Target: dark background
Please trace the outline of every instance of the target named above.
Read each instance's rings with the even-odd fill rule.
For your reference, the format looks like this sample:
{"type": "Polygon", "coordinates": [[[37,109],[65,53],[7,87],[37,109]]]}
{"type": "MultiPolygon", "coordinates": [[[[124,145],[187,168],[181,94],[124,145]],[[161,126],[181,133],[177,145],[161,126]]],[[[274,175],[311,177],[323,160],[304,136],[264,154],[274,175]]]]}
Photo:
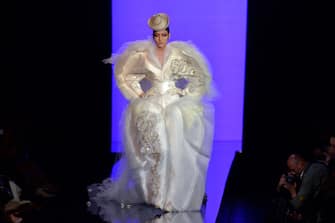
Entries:
{"type": "Polygon", "coordinates": [[[316,144],[325,139],[334,127],[334,107],[332,102],[334,97],[333,78],[334,69],[331,60],[333,40],[330,35],[333,16],[330,6],[321,2],[311,1],[271,1],[260,0],[256,1],[249,1],[248,22],[247,59],[245,105],[245,126],[244,131],[245,151],[254,151],[262,148],[261,144],[268,147],[267,151],[279,152],[279,148],[311,145],[316,144]]]}
{"type": "MultiPolygon", "coordinates": [[[[89,183],[97,182],[108,175],[114,156],[109,152],[110,140],[111,83],[110,67],[103,64],[101,60],[109,56],[111,47],[111,4],[109,0],[89,1],[85,0],[51,1],[32,0],[11,2],[2,7],[4,28],[1,33],[5,39],[1,45],[1,122],[15,127],[18,131],[18,143],[28,149],[31,155],[50,175],[70,188],[84,188],[89,183]]],[[[287,155],[291,151],[299,149],[306,150],[320,143],[325,143],[335,126],[334,91],[334,71],[331,59],[333,55],[331,32],[333,15],[331,7],[322,1],[249,0],[246,75],[243,153],[239,155],[232,168],[234,172],[230,178],[235,191],[244,194],[256,190],[265,193],[271,191],[275,179],[282,169],[287,155]]],[[[227,191],[232,192],[228,184],[227,191]]]]}
{"type": "Polygon", "coordinates": [[[253,182],[260,182],[247,187],[258,187],[272,181],[265,189],[277,184],[278,176],[286,164],[286,160],[290,152],[298,151],[308,155],[314,147],[328,143],[330,134],[335,135],[334,76],[334,69],[331,60],[333,53],[331,49],[333,42],[331,35],[331,22],[334,18],[330,5],[323,2],[311,1],[272,1],[259,0],[249,1],[248,22],[247,59],[245,99],[244,126],[243,159],[249,159],[246,163],[246,186],[253,182]]]}
{"type": "Polygon", "coordinates": [[[7,40],[2,45],[2,68],[6,68],[1,73],[1,122],[11,126],[17,129],[17,142],[28,150],[32,159],[36,160],[52,177],[68,186],[76,186],[96,182],[109,174],[112,156],[109,151],[110,139],[110,120],[111,108],[110,83],[111,79],[110,67],[103,64],[101,60],[109,56],[111,47],[111,4],[109,0],[89,1],[82,0],[58,1],[48,1],[34,0],[12,2],[3,7],[5,27],[3,34],[7,40]]]}

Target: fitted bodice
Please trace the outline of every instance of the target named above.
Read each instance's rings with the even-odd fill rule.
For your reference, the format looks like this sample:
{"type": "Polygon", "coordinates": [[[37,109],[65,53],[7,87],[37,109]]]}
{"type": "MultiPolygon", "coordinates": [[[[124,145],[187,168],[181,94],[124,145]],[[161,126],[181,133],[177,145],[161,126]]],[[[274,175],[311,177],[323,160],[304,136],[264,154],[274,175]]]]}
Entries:
{"type": "Polygon", "coordinates": [[[117,82],[120,89],[128,99],[132,99],[137,98],[142,95],[148,96],[157,96],[166,94],[183,96],[187,95],[199,97],[207,90],[210,79],[209,73],[202,57],[191,45],[181,42],[174,42],[167,45],[165,52],[163,64],[161,64],[155,54],[155,46],[149,41],[136,43],[124,53],[116,64],[115,71],[117,82]],[[150,82],[150,89],[146,91],[141,87],[141,82],[144,78],[150,82]],[[184,87],[176,86],[176,82],[182,79],[186,80],[186,83],[184,87]]]}
{"type": "Polygon", "coordinates": [[[174,81],[158,81],[154,80],[156,81],[152,81],[152,89],[157,89],[155,90],[161,94],[164,94],[168,92],[172,89],[175,89],[176,88],[175,83],[174,81]]]}

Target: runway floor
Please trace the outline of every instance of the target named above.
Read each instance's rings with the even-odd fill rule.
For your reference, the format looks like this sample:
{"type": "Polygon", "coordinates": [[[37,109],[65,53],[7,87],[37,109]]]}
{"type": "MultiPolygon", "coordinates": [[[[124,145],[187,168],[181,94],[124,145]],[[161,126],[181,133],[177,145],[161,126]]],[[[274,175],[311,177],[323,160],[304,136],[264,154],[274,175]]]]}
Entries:
{"type": "MultiPolygon", "coordinates": [[[[30,214],[31,221],[27,217],[25,222],[37,222],[59,223],[63,222],[94,223],[142,223],[146,222],[161,223],[212,223],[216,222],[223,223],[261,223],[266,221],[271,205],[271,190],[273,189],[269,183],[262,184],[261,180],[269,181],[269,179],[262,179],[262,176],[253,177],[252,175],[259,167],[254,159],[248,159],[244,154],[238,153],[234,153],[232,149],[229,153],[231,154],[230,162],[233,161],[230,167],[226,168],[226,174],[223,170],[213,173],[214,168],[213,163],[209,168],[209,172],[207,184],[211,184],[211,191],[207,191],[207,203],[203,206],[201,211],[197,212],[164,213],[157,209],[143,205],[139,205],[128,207],[122,207],[118,204],[112,205],[108,211],[103,213],[98,209],[93,206],[89,206],[87,202],[87,193],[85,185],[79,187],[75,183],[71,185],[64,191],[44,205],[42,209],[37,210],[30,214]],[[216,181],[218,177],[218,173],[222,173],[220,181],[216,181]],[[227,180],[225,189],[221,184],[227,180]]],[[[214,157],[227,157],[227,150],[218,150],[213,151],[214,157]],[[223,151],[226,152],[225,156],[219,153],[223,151]]]]}

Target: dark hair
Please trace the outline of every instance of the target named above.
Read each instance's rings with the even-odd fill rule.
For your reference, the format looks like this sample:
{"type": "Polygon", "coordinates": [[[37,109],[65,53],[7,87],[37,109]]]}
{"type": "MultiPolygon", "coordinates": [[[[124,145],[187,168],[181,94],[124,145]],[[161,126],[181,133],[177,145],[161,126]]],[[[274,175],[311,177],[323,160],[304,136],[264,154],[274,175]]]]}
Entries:
{"type": "Polygon", "coordinates": [[[311,160],[311,156],[308,152],[299,150],[294,150],[296,151],[291,152],[289,156],[290,158],[292,154],[293,156],[294,154],[294,160],[298,161],[302,161],[307,162],[311,160]]]}
{"type": "MultiPolygon", "coordinates": [[[[168,26],[165,30],[169,33],[170,33],[170,28],[168,26]]],[[[152,36],[154,37],[154,36],[157,31],[153,30],[152,36]]]]}

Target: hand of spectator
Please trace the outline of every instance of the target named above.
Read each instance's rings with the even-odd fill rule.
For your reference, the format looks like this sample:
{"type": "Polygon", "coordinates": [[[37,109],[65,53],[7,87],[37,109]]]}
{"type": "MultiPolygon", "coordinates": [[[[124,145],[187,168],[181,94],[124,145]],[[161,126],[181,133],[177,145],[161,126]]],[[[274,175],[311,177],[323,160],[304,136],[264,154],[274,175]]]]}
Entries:
{"type": "Polygon", "coordinates": [[[286,184],[287,182],[286,183],[286,178],[285,174],[282,174],[279,180],[277,187],[277,191],[280,191],[280,188],[286,184]]]}
{"type": "Polygon", "coordinates": [[[13,213],[9,215],[9,219],[10,223],[21,223],[23,220],[23,218],[16,216],[15,213],[13,213]]]}
{"type": "Polygon", "coordinates": [[[282,174],[279,181],[279,185],[282,186],[288,182],[286,182],[286,178],[285,174],[282,174]]]}
{"type": "Polygon", "coordinates": [[[292,199],[296,197],[297,192],[296,190],[297,184],[295,183],[287,183],[287,182],[282,186],[285,188],[290,192],[291,196],[292,199]]]}

